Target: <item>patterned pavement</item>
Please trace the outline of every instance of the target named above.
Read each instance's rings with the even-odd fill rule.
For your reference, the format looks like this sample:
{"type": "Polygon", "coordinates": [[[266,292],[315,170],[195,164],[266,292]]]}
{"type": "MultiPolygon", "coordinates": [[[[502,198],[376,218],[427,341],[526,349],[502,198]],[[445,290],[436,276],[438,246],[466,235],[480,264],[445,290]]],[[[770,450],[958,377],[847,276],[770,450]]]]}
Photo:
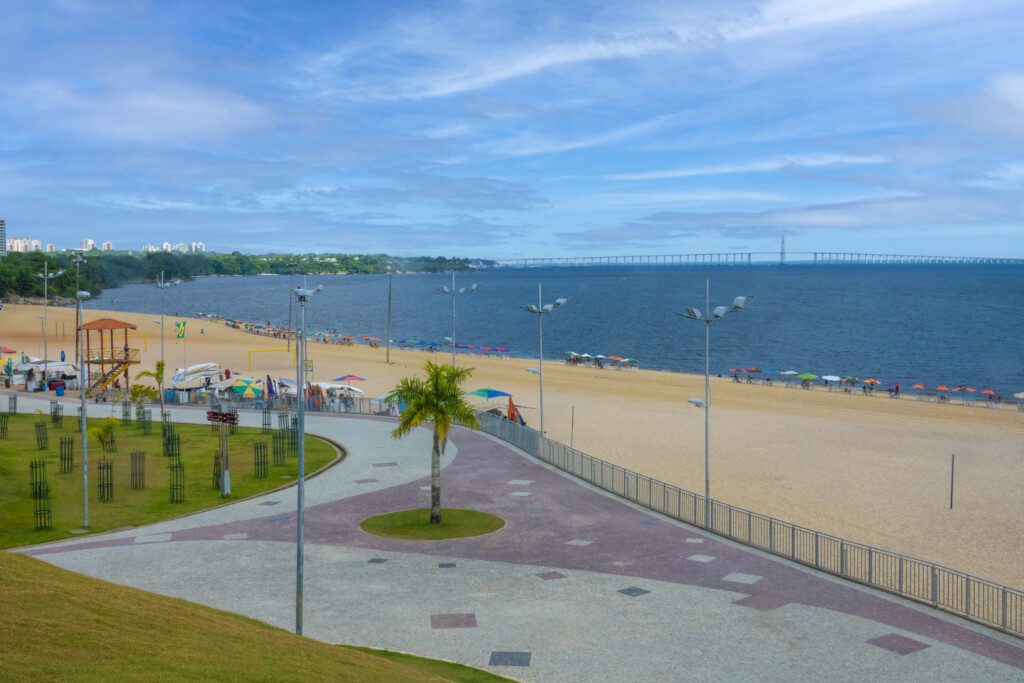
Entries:
{"type": "MultiPolygon", "coordinates": [[[[710,678],[859,679],[863,677],[1024,680],[1024,642],[899,598],[851,584],[704,533],[595,490],[487,435],[457,429],[446,455],[442,481],[444,506],[477,508],[505,517],[506,528],[486,536],[442,542],[392,540],[368,536],[357,525],[367,515],[428,504],[429,436],[424,430],[400,442],[389,437],[393,422],[375,417],[310,417],[307,428],[346,446],[345,460],[307,483],[305,631],[316,639],[407,651],[461,662],[525,680],[562,681],[710,678]]],[[[28,553],[75,571],[245,614],[285,628],[293,626],[294,487],[216,510],[151,526],[29,549],[28,553]]],[[[202,412],[178,409],[174,420],[202,421],[202,412]]],[[[248,414],[242,423],[256,425],[259,414],[248,414]]]]}

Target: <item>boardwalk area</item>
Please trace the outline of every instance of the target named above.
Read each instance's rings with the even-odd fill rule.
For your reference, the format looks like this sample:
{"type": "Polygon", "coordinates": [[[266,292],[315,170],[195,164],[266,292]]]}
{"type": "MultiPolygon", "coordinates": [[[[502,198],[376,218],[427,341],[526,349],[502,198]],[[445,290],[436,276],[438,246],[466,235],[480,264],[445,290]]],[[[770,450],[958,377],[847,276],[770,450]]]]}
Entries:
{"type": "MultiPolygon", "coordinates": [[[[357,522],[369,515],[427,504],[429,433],[422,431],[401,442],[389,438],[394,423],[384,418],[310,417],[307,428],[346,446],[345,460],[307,483],[305,633],[320,640],[395,649],[462,662],[525,680],[550,681],[782,678],[1024,679],[1024,642],[929,609],[828,577],[774,557],[715,538],[595,490],[484,434],[457,429],[444,461],[444,505],[482,509],[506,518],[506,528],[487,536],[443,542],[402,541],[372,537],[359,530],[357,522]]],[[[146,527],[29,549],[27,553],[71,570],[244,614],[286,628],[293,627],[295,494],[292,488],[207,512],[146,527]]],[[[174,420],[202,422],[202,411],[175,409],[174,420]]],[[[242,423],[258,427],[259,414],[246,414],[242,423]]]]}

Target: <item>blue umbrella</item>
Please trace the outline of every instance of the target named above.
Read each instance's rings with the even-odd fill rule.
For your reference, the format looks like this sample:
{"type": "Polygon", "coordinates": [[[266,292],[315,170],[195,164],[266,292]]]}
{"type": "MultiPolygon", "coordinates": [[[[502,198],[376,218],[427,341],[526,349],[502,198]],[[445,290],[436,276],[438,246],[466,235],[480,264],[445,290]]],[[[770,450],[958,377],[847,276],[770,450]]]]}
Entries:
{"type": "Polygon", "coordinates": [[[473,395],[482,397],[486,399],[489,399],[506,396],[512,396],[509,393],[490,388],[482,388],[468,393],[468,395],[473,395]]]}

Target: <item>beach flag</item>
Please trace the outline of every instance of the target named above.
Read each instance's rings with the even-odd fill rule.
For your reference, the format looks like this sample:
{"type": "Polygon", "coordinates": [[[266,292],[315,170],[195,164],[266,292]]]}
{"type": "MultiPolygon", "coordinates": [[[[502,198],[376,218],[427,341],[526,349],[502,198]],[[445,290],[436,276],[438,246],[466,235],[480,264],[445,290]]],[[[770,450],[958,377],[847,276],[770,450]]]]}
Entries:
{"type": "Polygon", "coordinates": [[[507,419],[516,422],[523,426],[527,424],[519,412],[510,395],[508,404],[507,419]]]}
{"type": "Polygon", "coordinates": [[[179,322],[175,322],[176,338],[180,339],[184,339],[186,335],[186,321],[181,321],[179,322]]]}

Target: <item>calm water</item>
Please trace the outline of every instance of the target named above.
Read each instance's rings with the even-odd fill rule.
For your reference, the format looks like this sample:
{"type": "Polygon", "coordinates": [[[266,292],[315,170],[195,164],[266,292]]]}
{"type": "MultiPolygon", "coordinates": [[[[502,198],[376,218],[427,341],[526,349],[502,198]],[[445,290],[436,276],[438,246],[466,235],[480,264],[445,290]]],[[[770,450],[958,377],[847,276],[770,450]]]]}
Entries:
{"type": "MultiPolygon", "coordinates": [[[[569,304],[544,318],[545,358],[560,358],[565,351],[639,358],[642,367],[692,371],[703,371],[703,325],[674,315],[690,306],[704,307],[704,280],[711,279],[712,306],[729,304],[738,293],[754,296],[746,312],[712,327],[712,370],[722,372],[735,365],[877,378],[883,382],[991,386],[1004,395],[1024,390],[1024,267],[1016,266],[794,266],[516,269],[456,275],[458,287],[479,283],[479,291],[458,297],[457,340],[507,348],[516,356],[537,355],[537,318],[519,309],[522,304],[536,303],[538,281],[544,285],[544,302],[570,296],[569,304]]],[[[288,316],[288,276],[200,279],[167,291],[167,314],[213,313],[232,318],[286,324],[288,316]]],[[[308,317],[310,329],[385,337],[387,276],[320,276],[307,278],[310,285],[323,284],[326,290],[311,301],[308,317]]],[[[450,298],[435,291],[450,282],[451,274],[394,276],[393,339],[439,340],[450,334],[450,298]]],[[[159,289],[148,285],[132,285],[106,291],[88,307],[130,311],[159,311],[159,289]]]]}

